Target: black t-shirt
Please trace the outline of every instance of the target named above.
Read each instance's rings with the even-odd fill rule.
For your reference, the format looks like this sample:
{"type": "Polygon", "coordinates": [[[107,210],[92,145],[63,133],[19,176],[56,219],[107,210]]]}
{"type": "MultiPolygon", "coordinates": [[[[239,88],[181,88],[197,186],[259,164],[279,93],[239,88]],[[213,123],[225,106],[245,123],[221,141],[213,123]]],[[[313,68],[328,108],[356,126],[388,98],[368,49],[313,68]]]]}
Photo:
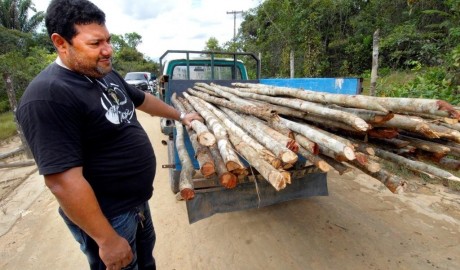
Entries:
{"type": "Polygon", "coordinates": [[[98,80],[78,74],[53,63],[44,70],[30,83],[21,99],[16,115],[38,165],[40,174],[45,175],[59,173],[74,167],[83,166],[83,174],[93,189],[104,214],[109,218],[148,200],[152,195],[156,164],[155,156],[149,138],[137,119],[135,110],[144,100],[145,96],[143,92],[128,85],[117,72],[112,72],[98,80]]]}

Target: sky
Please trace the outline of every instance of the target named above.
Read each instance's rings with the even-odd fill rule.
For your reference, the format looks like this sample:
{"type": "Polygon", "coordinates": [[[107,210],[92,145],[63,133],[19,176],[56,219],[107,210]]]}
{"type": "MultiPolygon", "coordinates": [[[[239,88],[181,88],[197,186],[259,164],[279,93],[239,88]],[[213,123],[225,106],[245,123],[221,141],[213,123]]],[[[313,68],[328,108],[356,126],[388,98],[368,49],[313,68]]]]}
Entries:
{"type": "MultiPolygon", "coordinates": [[[[136,32],[142,36],[142,43],[136,48],[146,56],[156,61],[167,50],[203,50],[210,37],[214,37],[219,41],[219,45],[232,40],[234,32],[234,15],[226,12],[239,11],[245,12],[260,5],[263,0],[135,0],[91,0],[106,13],[106,24],[109,31],[113,34],[122,35],[126,33],[136,32]]],[[[37,11],[46,11],[50,0],[33,0],[37,11]]],[[[237,32],[242,19],[242,14],[236,14],[236,26],[237,32]]]]}

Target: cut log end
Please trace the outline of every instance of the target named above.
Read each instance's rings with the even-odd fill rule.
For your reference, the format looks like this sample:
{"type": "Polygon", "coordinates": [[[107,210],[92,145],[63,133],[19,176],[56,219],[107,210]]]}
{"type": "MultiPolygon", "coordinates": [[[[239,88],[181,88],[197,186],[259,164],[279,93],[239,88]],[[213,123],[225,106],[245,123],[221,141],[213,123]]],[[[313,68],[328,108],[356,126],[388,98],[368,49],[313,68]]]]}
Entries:
{"type": "Polygon", "coordinates": [[[356,157],[354,152],[350,147],[346,146],[345,148],[344,146],[343,153],[344,157],[348,160],[354,160],[356,157]]]}
{"type": "Polygon", "coordinates": [[[267,179],[274,188],[278,191],[285,188],[286,187],[286,183],[283,174],[282,174],[278,171],[274,171],[269,174],[268,179],[267,179]]]}
{"type": "Polygon", "coordinates": [[[185,200],[190,200],[194,198],[195,193],[193,189],[186,188],[180,191],[180,193],[181,197],[185,200]]]}
{"type": "Polygon", "coordinates": [[[221,185],[226,188],[230,189],[236,187],[238,180],[237,176],[232,173],[228,172],[225,173],[221,175],[219,180],[221,185]]]}
{"type": "Polygon", "coordinates": [[[330,171],[331,167],[326,161],[321,160],[317,162],[316,161],[315,166],[318,168],[323,172],[327,172],[330,171]]]}
{"type": "Polygon", "coordinates": [[[210,162],[205,162],[207,163],[203,164],[200,170],[201,174],[202,172],[203,177],[208,178],[215,174],[215,168],[214,164],[210,162]]]}
{"type": "Polygon", "coordinates": [[[286,151],[281,154],[281,161],[284,163],[294,164],[298,159],[298,155],[291,151],[286,151]]]}

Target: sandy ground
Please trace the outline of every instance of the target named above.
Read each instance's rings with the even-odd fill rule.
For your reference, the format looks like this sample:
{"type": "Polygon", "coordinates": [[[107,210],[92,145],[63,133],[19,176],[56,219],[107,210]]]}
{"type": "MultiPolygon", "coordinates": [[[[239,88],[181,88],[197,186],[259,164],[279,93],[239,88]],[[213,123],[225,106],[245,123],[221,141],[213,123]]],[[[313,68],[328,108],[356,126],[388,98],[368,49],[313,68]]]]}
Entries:
{"type": "MultiPolygon", "coordinates": [[[[158,269],[318,269],[460,269],[460,193],[451,191],[439,185],[421,185],[414,182],[410,191],[400,195],[392,194],[376,180],[359,173],[352,173],[342,176],[330,172],[328,180],[329,196],[288,202],[258,209],[216,215],[189,225],[184,202],[176,200],[169,187],[167,170],[160,167],[167,162],[166,147],[160,143],[166,137],[160,133],[158,119],[139,113],[140,118],[152,141],[157,155],[158,165],[154,196],[150,201],[157,235],[157,242],[154,252],[158,269]]],[[[74,270],[87,269],[86,260],[57,213],[57,204],[50,192],[44,187],[42,177],[34,173],[1,204],[0,226],[6,233],[0,236],[0,269],[53,269],[74,270]],[[15,215],[18,219],[11,227],[4,221],[15,215]],[[21,190],[27,190],[27,186],[34,186],[21,197],[21,190]]],[[[0,180],[6,175],[1,171],[0,180]]]]}

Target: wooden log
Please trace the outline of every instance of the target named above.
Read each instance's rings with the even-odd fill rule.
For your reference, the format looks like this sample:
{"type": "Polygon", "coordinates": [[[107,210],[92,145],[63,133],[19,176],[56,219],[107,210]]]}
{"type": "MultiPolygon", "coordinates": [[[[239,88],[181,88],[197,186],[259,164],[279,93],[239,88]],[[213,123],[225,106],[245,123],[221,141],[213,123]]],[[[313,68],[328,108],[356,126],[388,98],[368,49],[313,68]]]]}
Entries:
{"type": "MultiPolygon", "coordinates": [[[[313,114],[314,113],[309,113],[302,118],[308,121],[308,122],[312,122],[314,125],[321,126],[324,130],[324,128],[329,129],[336,129],[355,132],[363,133],[363,134],[367,131],[362,130],[358,130],[354,128],[348,124],[347,123],[339,122],[337,120],[313,114]]],[[[368,127],[371,128],[370,124],[368,127]]]]}
{"type": "Polygon", "coordinates": [[[306,112],[315,114],[344,123],[348,124],[355,129],[359,131],[366,131],[369,129],[369,125],[362,119],[352,114],[345,112],[328,108],[322,105],[315,103],[299,99],[286,98],[278,97],[274,97],[266,95],[262,95],[254,92],[249,92],[251,89],[246,88],[244,92],[231,88],[226,88],[218,87],[231,93],[242,97],[266,101],[270,103],[281,105],[306,112]]]}
{"type": "Polygon", "coordinates": [[[22,153],[25,149],[25,148],[21,146],[21,147],[16,148],[7,153],[0,153],[0,160],[5,159],[18,154],[22,153]]]}
{"type": "Polygon", "coordinates": [[[454,171],[458,171],[460,168],[460,160],[447,157],[446,156],[442,157],[438,157],[434,156],[430,153],[422,151],[417,151],[419,152],[416,152],[415,156],[418,160],[426,162],[431,162],[435,164],[438,167],[449,170],[454,171]]]}
{"type": "MultiPolygon", "coordinates": [[[[259,129],[263,132],[269,136],[274,140],[275,140],[286,146],[287,148],[297,154],[299,146],[297,142],[293,139],[289,137],[284,135],[276,130],[272,128],[265,122],[263,122],[259,119],[255,117],[245,115],[241,116],[246,120],[244,121],[251,122],[258,129],[259,129]]],[[[270,121],[273,122],[277,122],[279,123],[279,121],[270,121]]],[[[283,124],[278,124],[281,126],[283,124]]]]}
{"type": "Polygon", "coordinates": [[[303,147],[301,145],[299,148],[298,154],[304,157],[323,172],[327,172],[330,170],[331,166],[325,161],[316,154],[314,154],[303,147]]]}
{"type": "MultiPolygon", "coordinates": [[[[197,139],[200,144],[206,146],[210,146],[216,143],[216,139],[214,135],[210,132],[206,125],[201,122],[197,120],[192,120],[191,123],[191,128],[195,131],[197,135],[197,139]]],[[[176,93],[174,93],[171,98],[171,102],[178,110],[191,112],[189,108],[187,111],[184,107],[183,102],[179,102],[176,98],[176,93]]]]}
{"type": "Polygon", "coordinates": [[[294,137],[295,139],[299,144],[301,146],[306,150],[313,154],[313,155],[317,155],[319,153],[319,149],[318,144],[310,140],[304,136],[300,134],[296,133],[294,133],[294,137]]]}
{"type": "Polygon", "coordinates": [[[374,126],[379,127],[385,127],[396,128],[410,131],[422,134],[429,138],[439,138],[439,136],[432,130],[427,122],[423,119],[419,117],[412,116],[408,116],[397,114],[395,114],[393,118],[388,121],[384,123],[378,124],[374,124],[374,126]]]}
{"type": "Polygon", "coordinates": [[[231,110],[224,107],[219,108],[226,113],[229,117],[243,129],[253,136],[258,141],[268,149],[274,153],[283,163],[293,164],[297,161],[298,157],[295,153],[290,150],[284,145],[274,140],[268,136],[264,133],[257,129],[253,123],[245,121],[241,116],[231,110]]]}
{"type": "Polygon", "coordinates": [[[6,168],[10,168],[25,167],[36,165],[34,161],[35,160],[26,160],[26,161],[8,162],[9,163],[1,162],[0,163],[0,169],[6,168]]]}
{"type": "Polygon", "coordinates": [[[401,98],[379,97],[378,102],[389,111],[398,112],[410,112],[430,114],[446,117],[449,116],[455,119],[460,119],[460,114],[452,105],[445,101],[441,100],[432,99],[412,98],[401,98]]]}
{"type": "Polygon", "coordinates": [[[240,91],[251,91],[260,94],[274,96],[286,95],[312,102],[327,104],[335,104],[343,106],[388,112],[388,110],[377,102],[365,96],[359,95],[332,94],[320,92],[309,91],[301,89],[282,87],[277,87],[260,84],[238,83],[232,83],[232,86],[241,87],[240,91]],[[249,88],[252,90],[245,90],[249,88]]]}
{"type": "Polygon", "coordinates": [[[215,174],[215,167],[209,148],[198,143],[197,136],[196,131],[195,133],[192,129],[188,129],[188,132],[190,140],[192,144],[192,146],[195,152],[195,157],[200,167],[200,172],[202,173],[203,177],[208,178],[215,174]]]}
{"type": "Polygon", "coordinates": [[[429,152],[444,156],[448,154],[450,152],[450,148],[446,146],[436,143],[407,136],[402,135],[398,136],[403,140],[407,141],[413,146],[419,149],[429,152]]]}
{"type": "Polygon", "coordinates": [[[369,142],[380,144],[387,146],[389,146],[399,148],[403,148],[409,145],[410,143],[407,141],[402,140],[397,138],[385,139],[387,138],[381,138],[369,137],[369,142]]]}
{"type": "Polygon", "coordinates": [[[216,115],[229,133],[233,133],[233,135],[240,137],[243,141],[250,145],[258,152],[260,156],[276,168],[280,168],[282,164],[281,160],[276,157],[273,153],[250,136],[242,129],[229,119],[227,115],[217,108],[206,102],[202,104],[204,104],[210,111],[216,115]]]}
{"type": "Polygon", "coordinates": [[[354,152],[351,148],[339,141],[333,138],[327,136],[323,133],[319,132],[316,130],[305,124],[300,124],[280,117],[280,121],[287,127],[295,132],[299,133],[314,142],[317,143],[320,148],[325,148],[329,149],[335,153],[336,155],[340,155],[344,157],[348,160],[353,160],[355,157],[354,152]]]}
{"type": "Polygon", "coordinates": [[[235,188],[238,182],[237,176],[230,172],[228,170],[223,159],[222,158],[219,152],[217,145],[214,145],[210,147],[209,148],[212,156],[215,163],[215,166],[219,181],[222,186],[226,188],[235,188]]]}
{"type": "Polygon", "coordinates": [[[205,101],[209,102],[216,105],[225,107],[235,111],[250,115],[253,115],[262,119],[268,120],[272,118],[276,118],[276,113],[269,108],[270,107],[254,106],[253,104],[246,101],[244,104],[236,103],[227,100],[223,98],[214,97],[202,92],[189,88],[187,91],[194,96],[198,97],[205,101]]]}
{"type": "Polygon", "coordinates": [[[223,127],[218,119],[212,112],[208,110],[204,104],[205,101],[199,99],[190,95],[184,91],[184,96],[206,121],[207,124],[211,129],[217,141],[218,148],[225,163],[228,170],[232,172],[233,170],[245,168],[244,167],[228,140],[227,135],[226,129],[223,127]]]}
{"type": "Polygon", "coordinates": [[[182,167],[180,174],[179,187],[180,192],[181,196],[184,200],[190,200],[194,198],[195,193],[194,191],[193,180],[192,180],[195,173],[192,162],[185,147],[184,138],[184,134],[183,127],[181,123],[175,120],[176,134],[176,138],[175,143],[178,154],[182,167]]]}
{"type": "Polygon", "coordinates": [[[295,140],[295,137],[294,132],[283,125],[278,121],[273,121],[272,119],[266,123],[275,130],[287,137],[293,140],[295,140]]]}
{"type": "Polygon", "coordinates": [[[322,154],[319,154],[319,157],[325,161],[341,175],[352,171],[352,169],[341,162],[338,161],[333,158],[330,157],[322,154]]]}
{"type": "Polygon", "coordinates": [[[352,161],[346,161],[360,168],[365,168],[367,172],[373,173],[377,172],[381,170],[381,168],[380,164],[369,159],[367,155],[363,153],[359,152],[354,154],[356,154],[356,159],[352,161]]]}
{"type": "Polygon", "coordinates": [[[401,156],[397,155],[381,149],[376,149],[376,155],[381,158],[387,160],[391,161],[397,164],[404,166],[409,169],[421,172],[438,177],[444,180],[448,181],[449,184],[458,185],[460,184],[460,178],[457,177],[446,171],[424,163],[416,161],[410,160],[401,156]]]}
{"type": "Polygon", "coordinates": [[[300,119],[304,119],[309,113],[301,111],[296,110],[292,110],[292,108],[289,108],[281,105],[273,104],[264,101],[251,99],[247,100],[254,104],[260,106],[266,106],[271,108],[276,114],[281,115],[298,118],[300,119]]]}
{"type": "Polygon", "coordinates": [[[379,111],[374,111],[356,108],[348,108],[335,105],[329,105],[328,107],[332,108],[333,109],[345,111],[354,114],[367,122],[371,124],[378,123],[383,123],[389,120],[394,117],[394,114],[390,112],[387,113],[379,111]]]}
{"type": "Polygon", "coordinates": [[[397,137],[399,133],[397,129],[393,128],[373,128],[367,132],[367,135],[371,138],[390,139],[397,137]]]}
{"type": "Polygon", "coordinates": [[[368,171],[366,167],[357,164],[354,166],[360,170],[365,173],[374,178],[378,180],[388,188],[391,192],[395,194],[399,194],[403,193],[407,185],[406,181],[405,181],[398,176],[391,173],[384,169],[380,169],[380,170],[376,172],[372,172],[368,171]]]}
{"type": "Polygon", "coordinates": [[[273,167],[267,162],[259,157],[257,153],[251,146],[247,144],[238,137],[231,134],[229,134],[230,139],[235,147],[238,151],[238,152],[242,154],[259,173],[278,191],[285,188],[287,181],[285,173],[279,171],[273,167]]]}

